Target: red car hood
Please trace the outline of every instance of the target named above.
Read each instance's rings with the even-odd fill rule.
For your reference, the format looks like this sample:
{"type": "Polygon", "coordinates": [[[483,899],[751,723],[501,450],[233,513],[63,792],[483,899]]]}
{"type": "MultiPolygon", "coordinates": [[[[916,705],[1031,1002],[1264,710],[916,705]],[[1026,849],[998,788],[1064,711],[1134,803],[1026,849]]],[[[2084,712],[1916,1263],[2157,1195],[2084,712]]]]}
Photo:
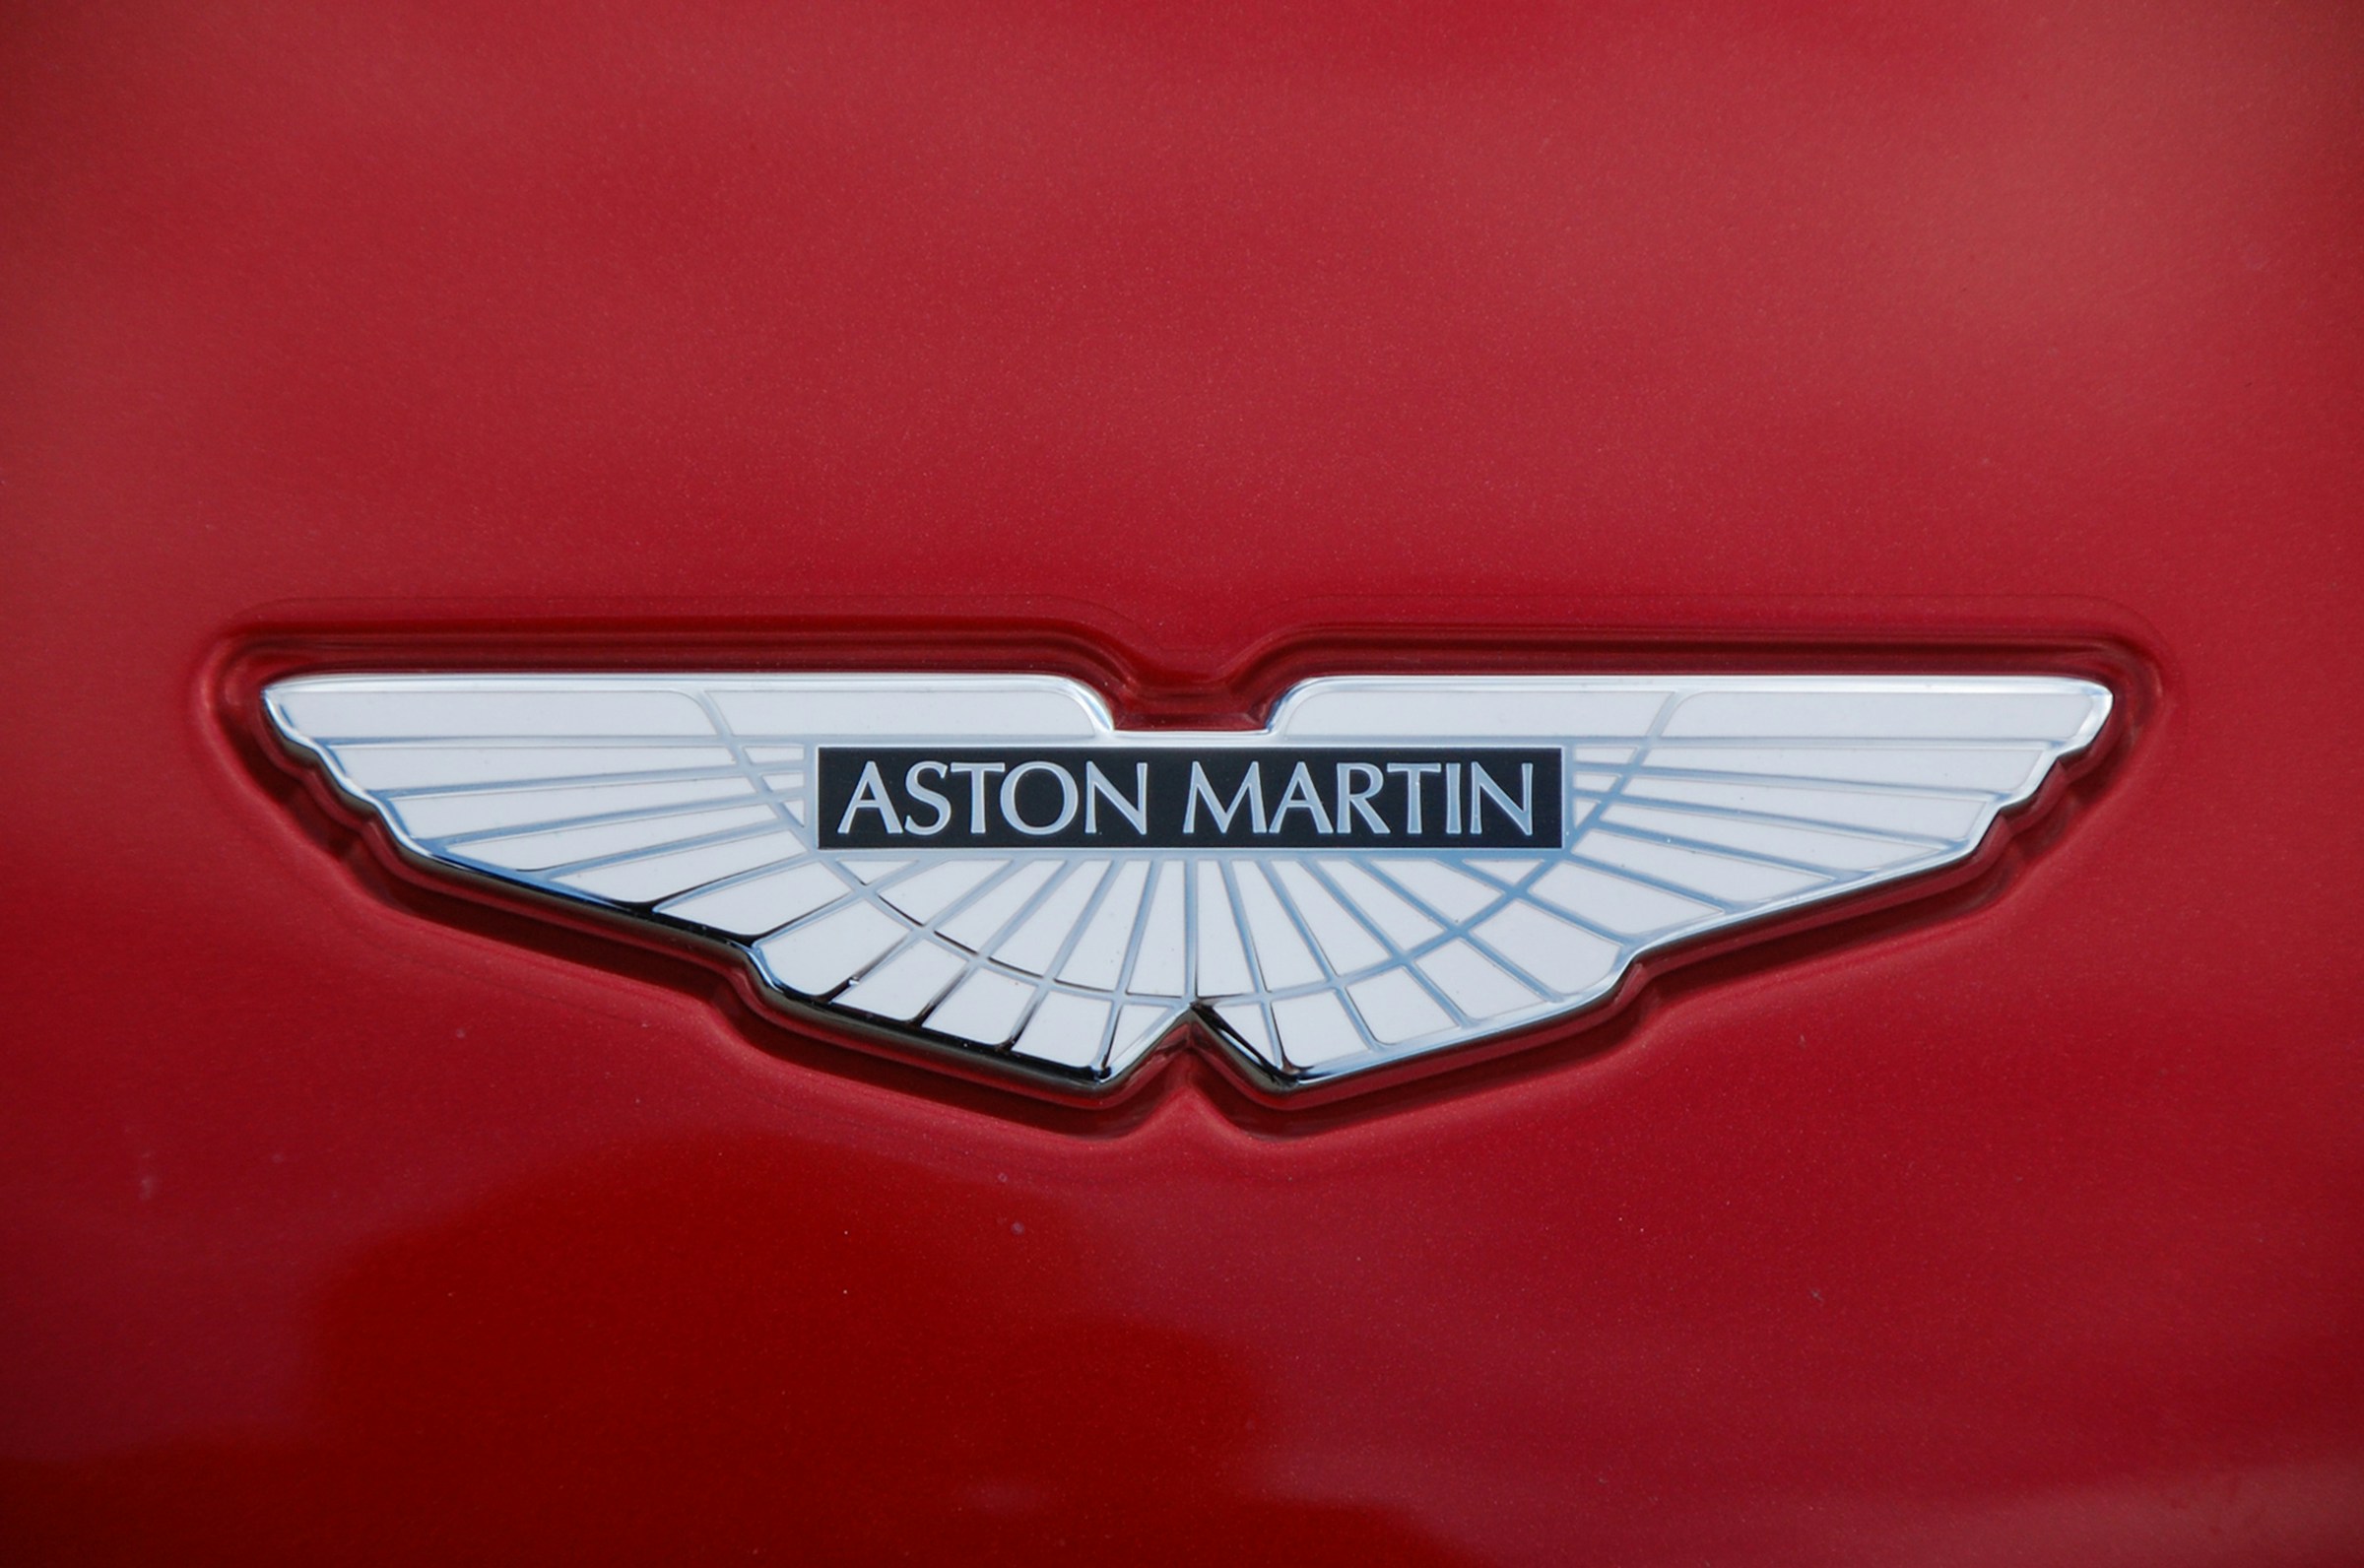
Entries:
{"type": "Polygon", "coordinates": [[[0,1042],[0,1536],[12,1561],[951,1561],[2319,1563],[2364,1556],[2364,1196],[2357,618],[2361,16],[2345,7],[1708,6],[1287,11],[994,6],[329,9],[267,5],[20,13],[0,53],[0,508],[12,722],[0,791],[9,1005],[0,1042]],[[2092,762],[1968,882],[1670,973],[1603,1026],[1327,1107],[1268,1105],[1187,1051],[1122,1107],[1066,1106],[848,1047],[821,1024],[759,1019],[713,966],[415,882],[270,750],[256,691],[291,671],[458,669],[1028,670],[1078,677],[1138,725],[1243,726],[1303,677],[1353,671],[2052,672],[2102,681],[2119,705],[2092,762]]]}

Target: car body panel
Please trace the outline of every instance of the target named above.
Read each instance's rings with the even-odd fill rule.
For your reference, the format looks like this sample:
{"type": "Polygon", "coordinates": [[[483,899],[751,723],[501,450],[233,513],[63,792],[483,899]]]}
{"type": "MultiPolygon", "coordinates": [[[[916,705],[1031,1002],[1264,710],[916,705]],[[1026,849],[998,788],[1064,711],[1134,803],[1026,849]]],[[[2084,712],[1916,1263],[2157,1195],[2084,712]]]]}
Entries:
{"type": "Polygon", "coordinates": [[[0,1534],[12,1560],[1203,1560],[2323,1563],[2364,1555],[2364,1132],[2358,835],[2359,18],[2345,7],[1723,6],[1234,12],[1186,7],[303,8],[20,13],[6,23],[0,412],[9,1022],[0,1040],[0,1534]],[[1126,724],[1245,727],[1297,679],[1372,670],[2049,673],[2103,681],[2120,716],[2032,830],[1964,879],[1654,979],[1609,1026],[1338,1103],[1278,1106],[1185,1053],[1120,1106],[1058,1106],[760,1019],[713,967],[417,883],[267,749],[259,686],[302,670],[1032,670],[1085,681],[1126,724]]]}

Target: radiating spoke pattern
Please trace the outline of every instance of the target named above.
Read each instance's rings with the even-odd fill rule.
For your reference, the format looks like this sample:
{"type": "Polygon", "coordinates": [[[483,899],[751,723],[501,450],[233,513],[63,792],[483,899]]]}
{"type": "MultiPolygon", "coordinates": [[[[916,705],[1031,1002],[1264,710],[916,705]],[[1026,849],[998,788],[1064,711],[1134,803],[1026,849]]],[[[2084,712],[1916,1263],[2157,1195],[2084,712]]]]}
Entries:
{"type": "Polygon", "coordinates": [[[834,743],[1122,744],[1087,691],[1050,678],[414,676],[298,678],[265,696],[276,727],[419,858],[729,943],[781,994],[936,1041],[1097,1083],[1116,1079],[1195,1008],[1280,1081],[1308,1082],[1471,1041],[1595,1003],[1650,948],[1936,868],[1972,854],[2002,809],[2030,796],[2056,761],[2090,743],[2110,709],[2106,689],[2074,680],[1394,678],[1310,682],[1281,705],[1268,739],[1383,745],[1452,741],[1559,747],[1565,762],[1565,842],[1542,853],[1386,849],[1367,836],[1333,848],[855,850],[821,848],[813,818],[816,748],[834,743]]]}

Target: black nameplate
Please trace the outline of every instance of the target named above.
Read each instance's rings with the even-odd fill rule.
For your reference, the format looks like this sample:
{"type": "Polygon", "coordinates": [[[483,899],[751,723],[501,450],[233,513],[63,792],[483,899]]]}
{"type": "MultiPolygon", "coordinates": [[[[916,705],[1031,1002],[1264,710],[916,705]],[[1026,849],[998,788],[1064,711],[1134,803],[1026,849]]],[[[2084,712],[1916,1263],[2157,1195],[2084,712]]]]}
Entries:
{"type": "Polygon", "coordinates": [[[1558,849],[1562,844],[1562,763],[1559,750],[1539,748],[1377,749],[1367,748],[942,748],[824,747],[818,750],[819,843],[827,848],[1190,847],[1558,849]]]}

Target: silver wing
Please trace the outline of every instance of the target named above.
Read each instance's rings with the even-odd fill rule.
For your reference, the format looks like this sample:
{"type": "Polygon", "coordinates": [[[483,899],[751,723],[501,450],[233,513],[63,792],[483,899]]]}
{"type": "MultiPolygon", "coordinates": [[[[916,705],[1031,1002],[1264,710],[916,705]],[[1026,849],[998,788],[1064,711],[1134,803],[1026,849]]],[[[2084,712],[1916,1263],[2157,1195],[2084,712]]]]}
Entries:
{"type": "Polygon", "coordinates": [[[420,676],[290,679],[265,692],[270,720],[417,858],[728,942],[777,993],[927,1038],[1102,1084],[1116,1080],[1194,1006],[1219,1021],[1237,1047],[1285,1084],[1333,1078],[1574,1012],[1605,997],[1640,953],[1714,930],[1913,876],[1972,855],[2000,810],[2032,795],[2054,762],[2091,743],[2111,709],[2105,687],[2068,679],[1573,678],[1340,678],[1297,686],[1262,736],[1120,733],[1090,690],[1059,678],[936,676],[420,676]],[[1548,854],[1252,848],[851,851],[819,844],[814,754],[822,744],[1239,746],[1244,741],[1299,745],[1518,744],[1565,749],[1565,847],[1548,854]]]}

